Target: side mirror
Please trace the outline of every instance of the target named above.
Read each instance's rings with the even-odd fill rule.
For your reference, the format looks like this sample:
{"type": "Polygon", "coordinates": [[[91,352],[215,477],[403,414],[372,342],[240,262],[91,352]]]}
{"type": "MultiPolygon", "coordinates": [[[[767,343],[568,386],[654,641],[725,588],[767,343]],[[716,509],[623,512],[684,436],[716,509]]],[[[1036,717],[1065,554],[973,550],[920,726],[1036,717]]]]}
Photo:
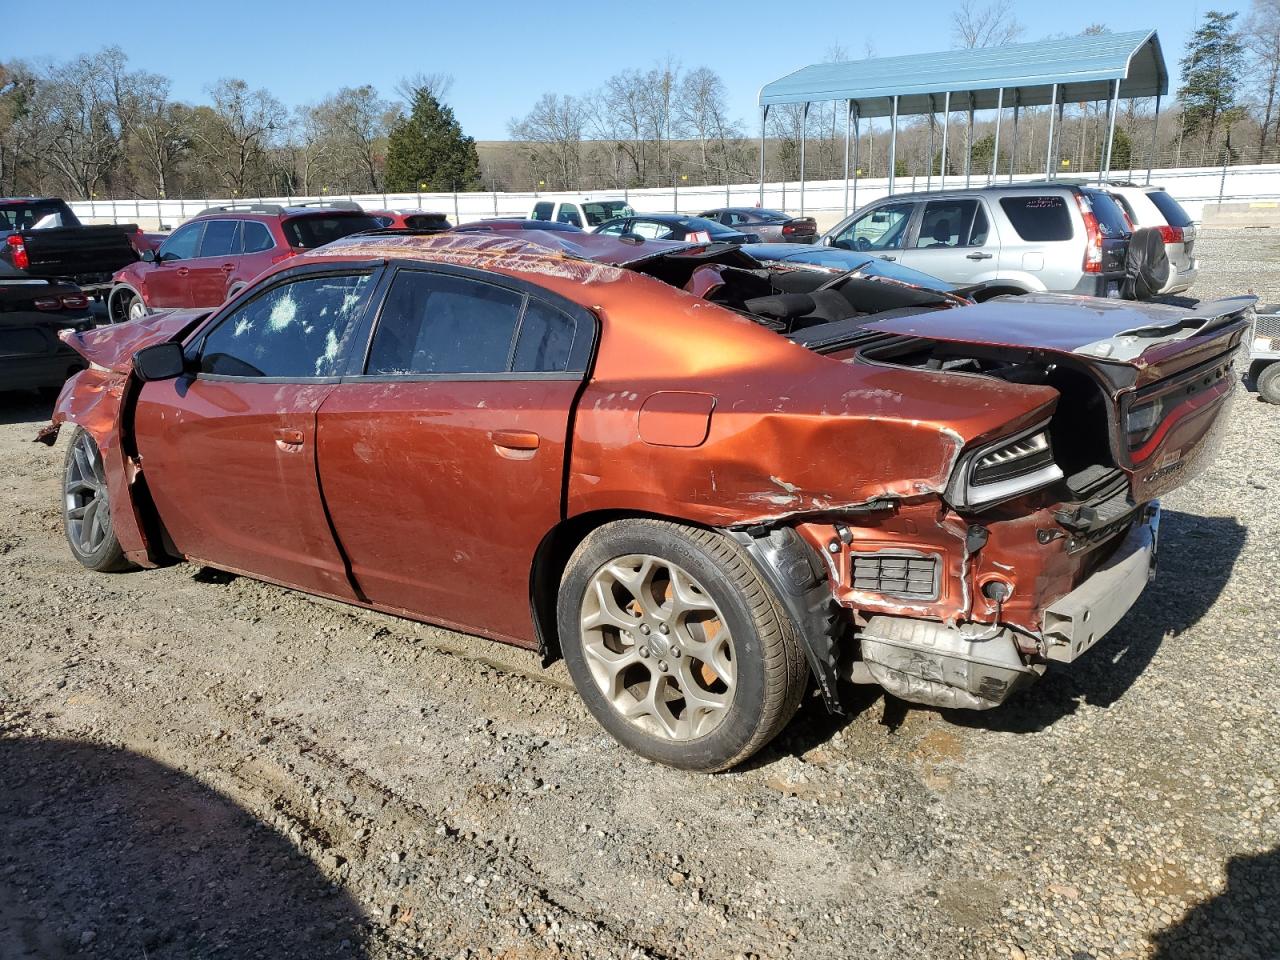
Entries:
{"type": "Polygon", "coordinates": [[[832,237],[828,235],[829,236],[823,236],[821,240],[821,245],[829,247],[834,246],[834,241],[832,237]]]}
{"type": "Polygon", "coordinates": [[[182,375],[186,369],[186,362],[182,344],[175,342],[166,342],[145,347],[134,354],[133,361],[133,370],[138,379],[145,382],[173,379],[182,375]]]}
{"type": "Polygon", "coordinates": [[[157,259],[156,251],[152,249],[146,249],[140,255],[140,260],[149,263],[154,263],[157,259]]]}

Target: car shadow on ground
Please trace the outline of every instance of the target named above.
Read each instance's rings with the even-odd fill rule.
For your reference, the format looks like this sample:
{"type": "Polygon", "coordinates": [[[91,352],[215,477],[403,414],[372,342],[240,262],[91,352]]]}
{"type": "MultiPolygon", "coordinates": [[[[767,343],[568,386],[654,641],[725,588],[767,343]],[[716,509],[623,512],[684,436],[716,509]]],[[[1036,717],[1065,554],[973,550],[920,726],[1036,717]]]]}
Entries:
{"type": "MultiPolygon", "coordinates": [[[[1073,664],[1052,664],[1038,683],[1000,707],[988,711],[938,710],[949,722],[962,726],[1016,733],[1038,733],[1077,709],[1083,703],[1107,708],[1121,698],[1146,669],[1167,636],[1176,644],[1176,637],[1197,623],[1210,609],[1223,590],[1245,542],[1245,528],[1233,518],[1207,517],[1165,510],[1161,525],[1158,575],[1123,620],[1098,645],[1073,664]]],[[[757,757],[760,765],[785,754],[800,755],[826,742],[853,719],[883,703],[882,724],[894,730],[911,710],[935,709],[902,702],[874,686],[843,686],[848,713],[845,717],[831,716],[817,698],[809,698],[783,735],[757,757]]]]}
{"type": "Polygon", "coordinates": [[[1258,960],[1280,957],[1280,915],[1275,908],[1280,899],[1280,847],[1257,855],[1232,857],[1227,864],[1227,887],[1222,893],[1190,909],[1182,919],[1152,937],[1154,949],[1153,960],[1258,960]]]}
{"type": "Polygon", "coordinates": [[[57,394],[56,390],[46,391],[0,391],[0,426],[26,422],[37,422],[42,424],[50,419],[57,394]]]}
{"type": "Polygon", "coordinates": [[[224,957],[280,960],[365,957],[361,909],[283,836],[225,796],[178,770],[125,750],[66,740],[0,737],[0,955],[9,960],[57,960],[75,955],[149,958],[224,957]]]}

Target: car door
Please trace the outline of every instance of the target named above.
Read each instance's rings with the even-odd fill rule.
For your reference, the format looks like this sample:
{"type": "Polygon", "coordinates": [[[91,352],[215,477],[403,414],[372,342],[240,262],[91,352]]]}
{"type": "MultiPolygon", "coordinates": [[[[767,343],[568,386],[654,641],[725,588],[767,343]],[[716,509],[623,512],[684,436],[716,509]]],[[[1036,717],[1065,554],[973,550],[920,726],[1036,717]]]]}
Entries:
{"type": "Polygon", "coordinates": [[[829,244],[843,249],[870,252],[887,260],[896,260],[905,244],[918,203],[907,201],[894,201],[881,204],[856,217],[832,235],[829,244]]]}
{"type": "Polygon", "coordinates": [[[191,307],[192,303],[189,282],[189,264],[197,255],[207,221],[196,221],[181,226],[170,235],[158,249],[155,261],[146,272],[145,280],[148,305],[154,309],[191,307]]]}
{"type": "Polygon", "coordinates": [[[985,204],[977,197],[930,200],[924,206],[919,223],[900,259],[907,266],[947,281],[960,284],[980,282],[993,277],[999,261],[1000,247],[998,238],[985,204]]]}
{"type": "Polygon", "coordinates": [[[370,602],[423,618],[527,645],[534,643],[528,600],[530,571],[539,542],[561,517],[565,461],[571,412],[595,338],[595,319],[589,312],[536,287],[464,269],[403,267],[394,277],[376,323],[364,374],[344,380],[324,401],[319,414],[319,473],[332,521],[358,587],[370,602]]]}
{"type": "Polygon", "coordinates": [[[212,219],[207,221],[197,254],[188,264],[189,273],[188,284],[191,294],[191,307],[214,307],[223,303],[226,298],[232,274],[236,267],[241,251],[241,224],[239,220],[229,219],[212,219]]]}
{"type": "Polygon", "coordinates": [[[179,379],[146,383],[140,392],[134,420],[136,441],[148,488],[164,528],[181,554],[214,566],[249,574],[340,599],[356,599],[326,517],[316,473],[316,413],[345,368],[350,347],[357,339],[378,270],[317,265],[280,275],[244,301],[216,316],[186,347],[194,372],[179,379]]]}
{"type": "Polygon", "coordinates": [[[260,221],[245,218],[241,223],[241,253],[230,276],[232,287],[249,283],[274,265],[291,256],[291,250],[278,248],[276,241],[267,225],[260,221]]]}

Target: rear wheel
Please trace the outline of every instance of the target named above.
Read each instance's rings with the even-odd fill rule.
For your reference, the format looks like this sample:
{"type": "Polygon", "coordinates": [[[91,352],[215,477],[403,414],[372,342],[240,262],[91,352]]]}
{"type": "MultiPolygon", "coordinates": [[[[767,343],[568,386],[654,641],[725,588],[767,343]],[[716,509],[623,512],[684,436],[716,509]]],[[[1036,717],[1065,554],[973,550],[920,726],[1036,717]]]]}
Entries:
{"type": "Polygon", "coordinates": [[[565,569],[558,604],[558,626],[566,663],[582,699],[602,726],[623,745],[648,758],[674,767],[709,772],[726,769],[748,757],[774,737],[794,714],[808,682],[804,656],[790,621],[740,548],[718,533],[658,520],[624,520],[601,527],[583,541],[565,569]]]}
{"type": "Polygon", "coordinates": [[[1256,385],[1260,396],[1264,401],[1274,404],[1280,404],[1280,361],[1272,363],[1261,371],[1256,378],[1256,385]]]}
{"type": "Polygon", "coordinates": [[[110,513],[106,478],[100,452],[91,435],[78,427],[70,440],[64,464],[64,485],[63,506],[64,528],[71,551],[77,560],[87,568],[101,572],[121,571],[130,566],[114,533],[110,513]]]}

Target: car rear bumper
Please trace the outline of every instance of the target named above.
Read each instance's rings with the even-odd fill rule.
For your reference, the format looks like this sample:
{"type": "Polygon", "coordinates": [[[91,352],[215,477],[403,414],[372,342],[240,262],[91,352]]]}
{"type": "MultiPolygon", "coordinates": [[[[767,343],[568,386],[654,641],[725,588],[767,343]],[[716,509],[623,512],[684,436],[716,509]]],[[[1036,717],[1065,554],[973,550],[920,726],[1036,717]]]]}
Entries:
{"type": "Polygon", "coordinates": [[[876,682],[901,699],[941,707],[987,710],[1003,703],[1011,694],[1035,682],[1051,661],[1070,663],[1091,648],[1115,626],[1136,601],[1154,573],[1160,515],[1158,503],[1144,507],[1140,520],[1131,527],[1125,539],[1102,566],[1072,591],[1046,607],[1039,656],[1022,653],[1027,637],[1005,627],[971,623],[956,628],[939,622],[904,617],[872,616],[859,635],[864,676],[854,678],[876,682]]]}
{"type": "Polygon", "coordinates": [[[53,387],[61,384],[74,372],[87,366],[84,359],[72,351],[68,351],[45,355],[0,355],[0,391],[53,387]]]}
{"type": "Polygon", "coordinates": [[[1169,280],[1161,292],[1165,294],[1174,294],[1186,291],[1193,285],[1198,276],[1199,261],[1195,259],[1179,263],[1171,259],[1170,264],[1170,276],[1169,280]]]}
{"type": "Polygon", "coordinates": [[[1112,272],[1096,274],[1084,274],[1074,288],[1067,292],[1079,295],[1115,298],[1119,298],[1124,279],[1124,272],[1112,272]]]}
{"type": "MultiPolygon", "coordinates": [[[[59,329],[74,327],[77,321],[51,322],[48,314],[17,311],[0,315],[0,390],[29,389],[60,385],[73,372],[86,366],[85,359],[58,338],[59,329]]],[[[83,325],[92,323],[89,317],[78,322],[83,325]]]]}

